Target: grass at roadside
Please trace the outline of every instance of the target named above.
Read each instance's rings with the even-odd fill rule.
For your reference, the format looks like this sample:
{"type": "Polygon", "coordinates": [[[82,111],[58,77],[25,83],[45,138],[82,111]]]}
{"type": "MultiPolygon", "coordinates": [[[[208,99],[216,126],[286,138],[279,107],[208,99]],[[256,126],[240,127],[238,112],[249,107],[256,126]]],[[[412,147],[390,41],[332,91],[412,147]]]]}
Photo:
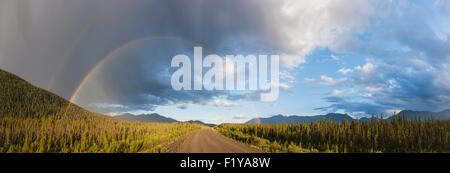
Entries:
{"type": "Polygon", "coordinates": [[[223,124],[216,127],[217,131],[222,134],[233,139],[255,146],[267,152],[288,153],[318,152],[335,153],[360,152],[366,153],[387,152],[396,152],[400,153],[417,152],[450,152],[450,146],[449,138],[450,130],[450,121],[413,121],[400,118],[391,121],[353,121],[349,122],[345,121],[341,123],[329,120],[324,120],[313,123],[308,122],[295,124],[223,124]]]}

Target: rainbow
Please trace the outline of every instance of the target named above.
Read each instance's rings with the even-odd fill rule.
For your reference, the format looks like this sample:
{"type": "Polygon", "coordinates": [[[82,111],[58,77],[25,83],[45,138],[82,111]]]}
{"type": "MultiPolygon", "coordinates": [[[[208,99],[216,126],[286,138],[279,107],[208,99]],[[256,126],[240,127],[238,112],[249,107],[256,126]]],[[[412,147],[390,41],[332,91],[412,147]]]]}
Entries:
{"type": "Polygon", "coordinates": [[[144,37],[129,41],[121,45],[107,54],[107,55],[100,59],[88,72],[76,88],[69,100],[69,103],[66,108],[64,112],[64,116],[70,108],[80,91],[83,87],[85,84],[94,73],[96,71],[107,61],[115,54],[121,50],[130,46],[136,43],[137,43],[154,39],[171,39],[180,40],[190,44],[190,45],[195,46],[202,46],[207,52],[212,53],[212,52],[200,44],[196,42],[179,37],[162,35],[153,35],[144,37]]]}

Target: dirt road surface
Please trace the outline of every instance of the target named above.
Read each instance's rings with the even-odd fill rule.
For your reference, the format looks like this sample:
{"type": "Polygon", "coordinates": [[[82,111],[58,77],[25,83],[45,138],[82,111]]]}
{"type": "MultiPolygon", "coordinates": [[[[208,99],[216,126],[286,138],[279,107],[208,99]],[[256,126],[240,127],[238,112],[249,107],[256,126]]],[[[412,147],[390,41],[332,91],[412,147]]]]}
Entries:
{"type": "Polygon", "coordinates": [[[171,152],[186,153],[259,153],[263,151],[251,147],[246,144],[239,142],[235,141],[220,134],[219,134],[210,128],[206,129],[198,130],[186,136],[182,139],[175,144],[175,149],[171,152]]]}

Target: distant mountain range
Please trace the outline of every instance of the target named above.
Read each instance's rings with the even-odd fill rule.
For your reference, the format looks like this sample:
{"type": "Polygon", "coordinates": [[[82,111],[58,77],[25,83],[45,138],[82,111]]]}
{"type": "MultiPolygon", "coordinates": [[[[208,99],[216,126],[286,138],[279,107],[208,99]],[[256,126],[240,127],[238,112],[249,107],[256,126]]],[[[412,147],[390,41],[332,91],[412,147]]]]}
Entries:
{"type": "MultiPolygon", "coordinates": [[[[281,115],[281,114],[265,118],[253,118],[245,123],[262,123],[273,124],[280,123],[285,124],[292,123],[311,122],[315,122],[319,120],[336,120],[338,123],[344,120],[350,121],[354,119],[350,116],[346,114],[334,113],[329,113],[325,115],[305,116],[299,116],[295,115],[287,116],[281,115]]],[[[432,116],[434,120],[450,120],[450,109],[448,109],[440,112],[420,111],[404,110],[386,119],[389,120],[393,120],[397,116],[401,116],[405,115],[408,120],[418,120],[420,117],[420,120],[430,120],[432,116]]],[[[364,117],[359,120],[367,121],[371,121],[372,117],[364,117]]],[[[374,120],[379,120],[379,118],[375,117],[374,120]]]]}
{"type": "Polygon", "coordinates": [[[114,117],[116,118],[128,121],[132,121],[149,122],[161,122],[165,123],[178,122],[177,120],[170,118],[162,116],[156,113],[139,115],[127,114],[129,113],[117,116],[114,117]]]}
{"type": "Polygon", "coordinates": [[[332,113],[330,113],[325,115],[307,116],[295,116],[297,115],[287,116],[281,115],[281,114],[266,118],[255,118],[248,121],[245,123],[265,123],[272,124],[281,123],[285,124],[292,123],[311,122],[315,122],[322,119],[326,120],[331,119],[333,120],[336,119],[336,121],[340,122],[345,119],[348,120],[353,120],[351,119],[353,118],[346,114],[332,113]]]}
{"type": "Polygon", "coordinates": [[[196,123],[211,127],[218,126],[216,124],[212,124],[201,122],[203,121],[195,120],[190,120],[185,122],[192,123],[196,123]]]}
{"type": "MultiPolygon", "coordinates": [[[[177,122],[181,122],[171,118],[165,117],[156,113],[148,114],[135,115],[127,113],[128,114],[125,114],[113,117],[115,118],[127,121],[128,121],[150,122],[169,123],[177,122]]],[[[201,121],[195,120],[186,121],[186,122],[191,123],[196,123],[211,127],[217,126],[215,124],[211,124],[205,123],[201,121]]]]}

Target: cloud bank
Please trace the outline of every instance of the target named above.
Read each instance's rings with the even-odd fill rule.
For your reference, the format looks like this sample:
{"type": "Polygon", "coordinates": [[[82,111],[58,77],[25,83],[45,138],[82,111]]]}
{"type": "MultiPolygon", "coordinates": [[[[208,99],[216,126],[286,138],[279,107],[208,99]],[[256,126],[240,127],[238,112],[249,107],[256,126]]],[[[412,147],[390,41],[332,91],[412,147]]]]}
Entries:
{"type": "MultiPolygon", "coordinates": [[[[333,87],[343,86],[356,92],[351,97],[335,89],[330,90],[331,96],[323,99],[331,104],[319,109],[324,111],[341,110],[348,112],[378,112],[390,109],[440,109],[450,106],[450,42],[448,38],[450,34],[450,1],[423,1],[335,0],[313,1],[286,0],[214,1],[204,0],[174,1],[104,0],[75,1],[34,0],[0,0],[0,68],[10,71],[43,88],[47,88],[68,99],[88,73],[103,57],[116,50],[110,59],[91,75],[75,100],[77,104],[83,105],[100,112],[111,112],[137,110],[151,110],[160,105],[175,105],[181,109],[193,104],[224,106],[238,106],[236,99],[256,100],[255,92],[237,96],[226,92],[188,91],[174,92],[170,86],[170,59],[177,54],[192,54],[193,45],[201,46],[218,55],[235,54],[280,54],[283,69],[281,74],[286,83],[279,83],[285,90],[292,88],[296,80],[288,71],[307,64],[309,55],[318,48],[326,48],[336,54],[358,54],[363,58],[370,56],[375,60],[353,67],[340,67],[341,77],[331,77],[326,73],[316,79],[309,78],[305,80],[321,85],[333,87]],[[145,37],[153,38],[142,40],[118,50],[122,44],[145,37]]],[[[346,60],[332,54],[331,58],[342,61],[346,60]]]]}

